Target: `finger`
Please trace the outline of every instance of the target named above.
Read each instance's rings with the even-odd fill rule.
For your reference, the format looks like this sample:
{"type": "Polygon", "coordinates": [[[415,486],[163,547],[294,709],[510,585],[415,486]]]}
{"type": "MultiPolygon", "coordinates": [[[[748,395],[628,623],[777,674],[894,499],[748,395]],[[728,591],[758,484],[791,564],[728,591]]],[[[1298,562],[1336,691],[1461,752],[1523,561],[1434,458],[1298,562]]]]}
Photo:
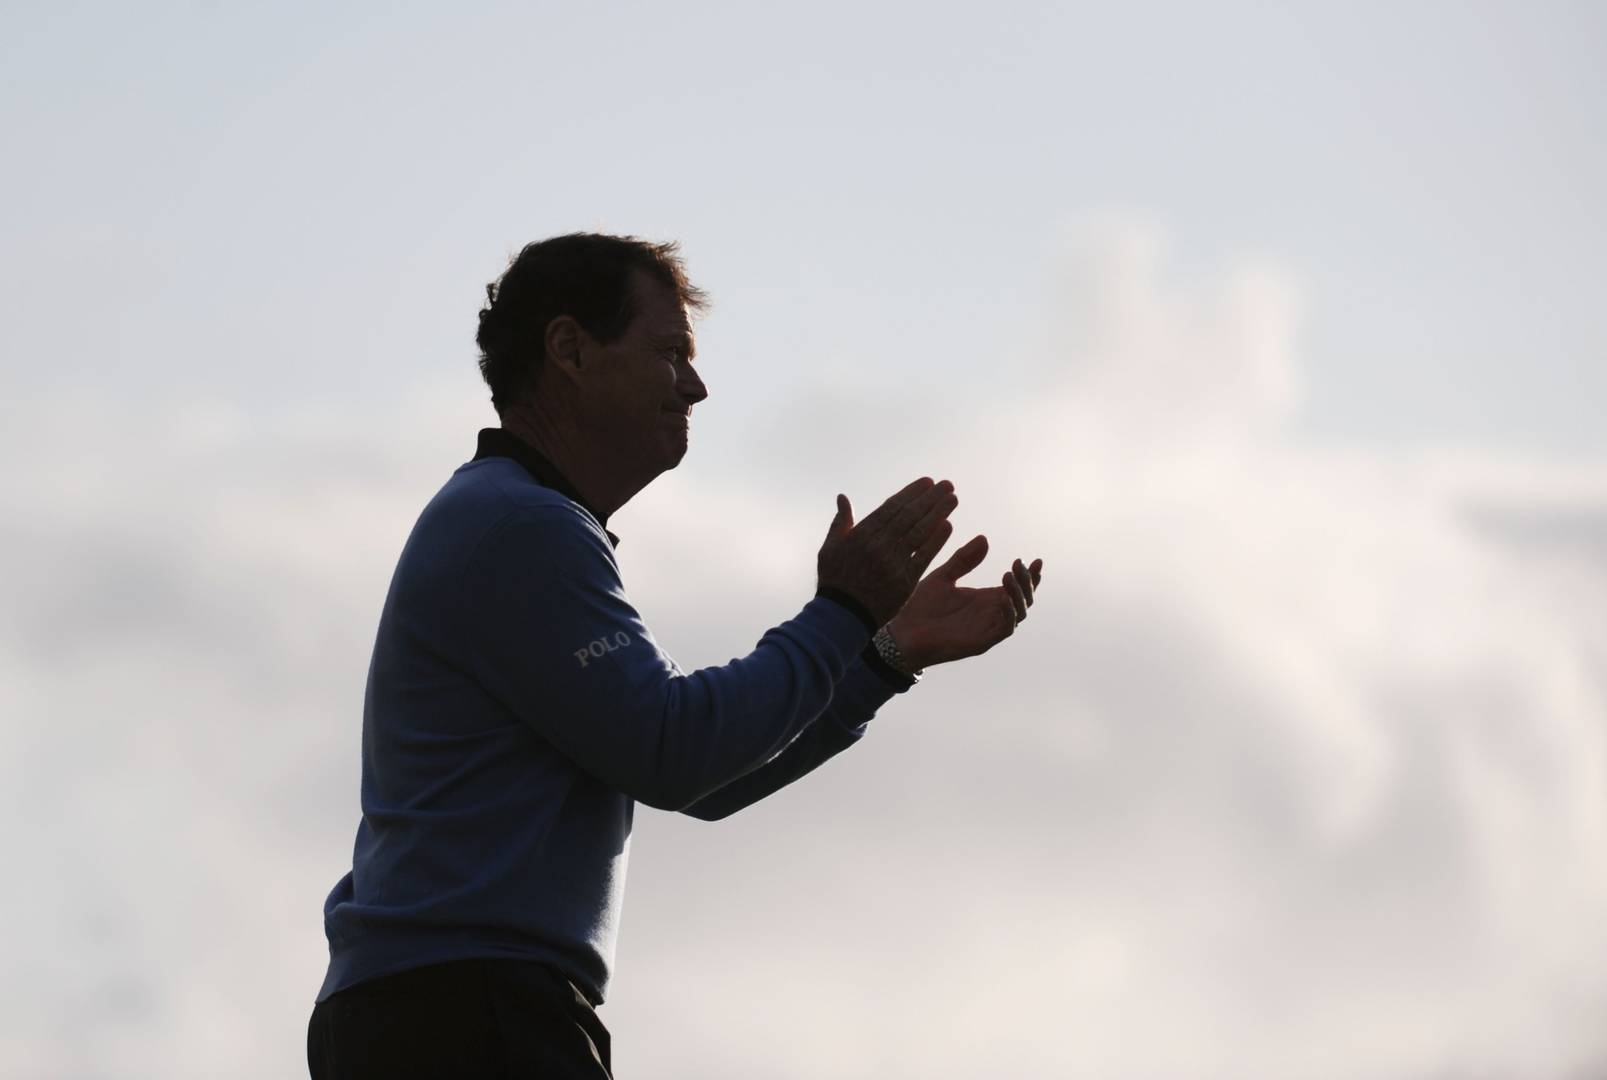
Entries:
{"type": "Polygon", "coordinates": [[[1022,591],[1026,606],[1030,608],[1033,602],[1033,582],[1030,574],[1025,564],[1019,558],[1014,561],[1012,569],[1016,580],[1022,591]]]}
{"type": "Polygon", "coordinates": [[[914,548],[920,539],[916,527],[933,509],[950,499],[955,499],[952,482],[943,480],[908,500],[889,516],[879,532],[904,553],[914,548]]]}
{"type": "Polygon", "coordinates": [[[999,618],[1003,628],[1001,637],[1008,637],[1014,633],[1018,621],[1013,603],[1006,590],[1002,595],[1001,608],[999,618]]]}
{"type": "Polygon", "coordinates": [[[1035,588],[1041,582],[1043,561],[1040,557],[1034,561],[1031,567],[1032,581],[1035,588]]]}
{"type": "Polygon", "coordinates": [[[1014,612],[1016,622],[1023,621],[1027,616],[1026,603],[1019,584],[1012,573],[1007,572],[1003,577],[1003,582],[1014,612]]]}
{"type": "Polygon", "coordinates": [[[854,524],[851,503],[846,495],[839,493],[837,497],[837,511],[828,529],[828,540],[836,538],[852,530],[854,524]]]}
{"type": "Polygon", "coordinates": [[[938,498],[929,505],[926,511],[898,540],[906,549],[919,547],[939,522],[946,519],[958,505],[958,497],[951,492],[938,498]]]}
{"type": "Polygon", "coordinates": [[[936,572],[952,583],[973,570],[984,560],[988,550],[988,542],[985,535],[979,534],[954,552],[945,563],[936,572]]]}
{"type": "Polygon", "coordinates": [[[943,519],[915,552],[911,564],[912,571],[916,579],[920,577],[951,536],[953,529],[952,523],[943,519]]]}
{"type": "Polygon", "coordinates": [[[930,477],[921,477],[907,485],[891,496],[868,515],[861,524],[861,528],[868,526],[874,529],[880,529],[909,502],[920,497],[924,493],[930,491],[935,485],[930,477]]]}

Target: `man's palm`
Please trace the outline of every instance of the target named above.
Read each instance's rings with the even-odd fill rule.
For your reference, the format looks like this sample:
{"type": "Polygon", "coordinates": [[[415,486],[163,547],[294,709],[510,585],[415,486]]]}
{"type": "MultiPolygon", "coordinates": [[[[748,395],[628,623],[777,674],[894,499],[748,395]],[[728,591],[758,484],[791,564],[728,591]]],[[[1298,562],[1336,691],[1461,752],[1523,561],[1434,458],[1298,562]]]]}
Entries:
{"type": "Polygon", "coordinates": [[[961,586],[956,581],[979,565],[988,552],[986,536],[978,536],[954,552],[950,559],[920,582],[899,614],[888,625],[903,654],[917,667],[925,667],[980,654],[1010,635],[1032,601],[1032,591],[1039,579],[1041,559],[1029,575],[1018,572],[1009,584],[980,589],[961,586]]]}

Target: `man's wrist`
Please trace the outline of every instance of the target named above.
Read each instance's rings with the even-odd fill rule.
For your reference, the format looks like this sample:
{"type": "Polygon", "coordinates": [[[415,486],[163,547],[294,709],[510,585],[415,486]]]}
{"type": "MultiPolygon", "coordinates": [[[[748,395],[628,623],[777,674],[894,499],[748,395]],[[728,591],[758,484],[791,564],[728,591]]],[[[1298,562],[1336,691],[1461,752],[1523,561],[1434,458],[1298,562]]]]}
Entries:
{"type": "Polygon", "coordinates": [[[865,665],[873,671],[897,692],[902,692],[915,685],[917,679],[892,667],[878,651],[873,638],[863,649],[860,655],[865,665]]]}
{"type": "Polygon", "coordinates": [[[867,633],[874,635],[878,628],[874,618],[869,611],[860,601],[843,590],[830,586],[817,586],[816,598],[823,597],[833,600],[853,613],[866,628],[867,633]]]}
{"type": "Polygon", "coordinates": [[[884,626],[906,662],[916,671],[922,671],[932,665],[922,649],[918,635],[912,633],[909,627],[896,617],[884,626]]]}
{"type": "Polygon", "coordinates": [[[895,634],[890,624],[879,629],[872,639],[872,644],[881,658],[887,665],[900,674],[911,679],[918,679],[922,673],[922,666],[910,658],[904,651],[900,643],[900,635],[895,634]]]}

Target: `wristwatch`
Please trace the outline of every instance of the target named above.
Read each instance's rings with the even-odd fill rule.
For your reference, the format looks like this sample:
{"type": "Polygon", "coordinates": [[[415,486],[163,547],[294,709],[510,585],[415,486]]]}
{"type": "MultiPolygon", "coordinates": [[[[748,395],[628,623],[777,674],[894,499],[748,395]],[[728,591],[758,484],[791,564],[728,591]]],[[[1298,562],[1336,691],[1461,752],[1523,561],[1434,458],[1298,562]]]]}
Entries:
{"type": "Polygon", "coordinates": [[[871,642],[883,660],[896,671],[914,680],[920,680],[923,670],[912,667],[899,650],[887,627],[883,625],[873,637],[871,642]]]}

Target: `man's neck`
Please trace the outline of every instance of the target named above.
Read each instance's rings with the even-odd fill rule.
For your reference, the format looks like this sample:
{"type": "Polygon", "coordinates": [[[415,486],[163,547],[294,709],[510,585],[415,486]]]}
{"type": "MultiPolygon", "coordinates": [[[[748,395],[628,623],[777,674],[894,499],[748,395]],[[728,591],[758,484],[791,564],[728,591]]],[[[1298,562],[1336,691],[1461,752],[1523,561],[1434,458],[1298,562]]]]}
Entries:
{"type": "Polygon", "coordinates": [[[575,488],[592,508],[606,520],[653,479],[622,475],[609,459],[607,451],[596,447],[573,422],[544,410],[538,401],[511,406],[501,414],[501,427],[505,431],[540,451],[575,488]]]}

